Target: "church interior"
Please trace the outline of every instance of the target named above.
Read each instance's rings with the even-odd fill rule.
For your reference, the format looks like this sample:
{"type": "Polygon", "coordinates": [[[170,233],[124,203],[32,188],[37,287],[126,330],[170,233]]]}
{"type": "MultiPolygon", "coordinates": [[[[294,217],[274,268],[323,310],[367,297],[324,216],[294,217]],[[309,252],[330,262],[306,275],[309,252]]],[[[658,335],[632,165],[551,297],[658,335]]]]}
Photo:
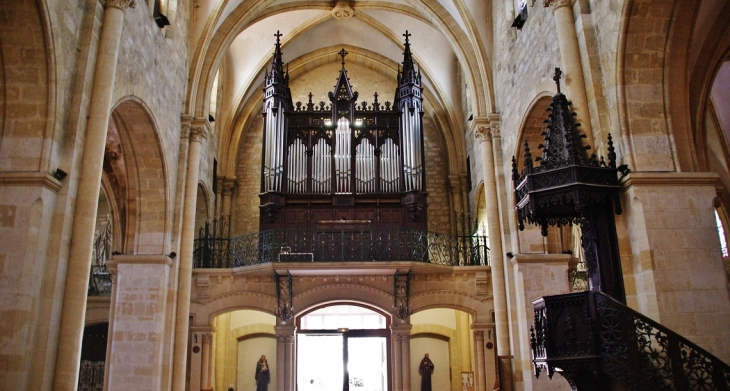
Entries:
{"type": "Polygon", "coordinates": [[[730,390],[730,9],[730,1],[710,0],[0,0],[0,261],[0,390],[355,391],[730,390]],[[261,375],[263,355],[269,376],[261,375]]]}

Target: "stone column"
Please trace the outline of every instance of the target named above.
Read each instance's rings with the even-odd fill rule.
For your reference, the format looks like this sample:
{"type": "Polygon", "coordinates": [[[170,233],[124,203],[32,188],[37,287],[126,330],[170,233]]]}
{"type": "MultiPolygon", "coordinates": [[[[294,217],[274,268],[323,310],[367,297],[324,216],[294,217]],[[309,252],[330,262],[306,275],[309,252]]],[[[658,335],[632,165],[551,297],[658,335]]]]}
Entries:
{"type": "MultiPolygon", "coordinates": [[[[502,232],[499,211],[492,139],[499,136],[499,128],[500,124],[498,115],[494,115],[487,118],[476,118],[472,123],[472,131],[481,143],[481,148],[484,180],[485,202],[487,215],[489,254],[493,292],[496,329],[497,351],[500,358],[500,367],[505,366],[505,370],[499,373],[511,372],[511,361],[505,280],[505,258],[502,247],[501,236],[502,232]]],[[[503,390],[513,390],[510,382],[505,383],[506,379],[500,377],[500,384],[503,390]]]]}
{"type": "Polygon", "coordinates": [[[474,367],[475,377],[475,391],[486,391],[485,361],[484,342],[484,338],[485,330],[476,325],[472,325],[474,340],[474,355],[476,363],[474,367]]]}
{"type": "MultiPolygon", "coordinates": [[[[462,201],[463,185],[458,175],[448,175],[448,183],[451,196],[453,212],[457,215],[467,212],[464,209],[464,204],[462,201]]],[[[459,231],[459,227],[457,227],[458,222],[454,218],[456,217],[452,214],[453,215],[449,217],[452,219],[452,233],[455,234],[459,231]]]]}
{"type": "Polygon", "coordinates": [[[216,183],[215,204],[214,216],[219,216],[223,215],[223,189],[224,177],[219,176],[214,179],[216,183]]]}
{"type": "Polygon", "coordinates": [[[202,352],[201,375],[201,391],[212,391],[213,389],[211,378],[212,352],[212,346],[213,334],[209,332],[201,333],[202,341],[202,352]]]}
{"type": "Polygon", "coordinates": [[[401,342],[402,336],[392,327],[391,337],[392,353],[393,382],[393,387],[394,391],[402,391],[402,375],[401,342]]]}
{"type": "Polygon", "coordinates": [[[576,121],[581,123],[580,131],[587,136],[585,143],[595,147],[585,86],[585,82],[576,29],[573,14],[573,7],[574,0],[543,0],[544,6],[553,8],[562,63],[562,71],[564,72],[567,98],[572,102],[572,110],[577,114],[576,121]]]}
{"type": "Polygon", "coordinates": [[[164,338],[167,315],[167,297],[172,260],[166,255],[116,255],[106,264],[115,277],[112,299],[113,303],[109,328],[109,341],[108,348],[110,352],[105,381],[109,390],[125,390],[156,391],[161,389],[165,380],[164,375],[165,342],[164,338]]]}
{"type": "Polygon", "coordinates": [[[234,193],[236,187],[235,178],[225,178],[222,183],[222,209],[221,214],[227,218],[231,213],[231,209],[232,197],[234,193]]]}
{"type": "Polygon", "coordinates": [[[87,294],[97,209],[102,176],[103,162],[107,131],[109,121],[119,48],[125,10],[136,5],[135,0],[107,0],[103,18],[94,73],[94,79],[90,99],[89,113],[79,175],[78,186],[66,277],[53,388],[57,390],[77,390],[78,378],[87,294]]]}
{"type": "Polygon", "coordinates": [[[277,380],[276,389],[282,391],[294,391],[296,375],[295,366],[295,351],[294,346],[296,331],[296,326],[292,325],[278,325],[274,327],[277,340],[277,355],[276,359],[277,367],[277,371],[276,376],[277,380]]]}
{"type": "Polygon", "coordinates": [[[192,124],[189,145],[188,163],[185,187],[185,196],[180,247],[178,283],[177,309],[175,323],[175,334],[173,364],[173,390],[183,390],[185,386],[189,319],[192,272],[192,261],[194,241],[197,191],[202,142],[210,132],[210,125],[206,118],[195,118],[192,124]]]}

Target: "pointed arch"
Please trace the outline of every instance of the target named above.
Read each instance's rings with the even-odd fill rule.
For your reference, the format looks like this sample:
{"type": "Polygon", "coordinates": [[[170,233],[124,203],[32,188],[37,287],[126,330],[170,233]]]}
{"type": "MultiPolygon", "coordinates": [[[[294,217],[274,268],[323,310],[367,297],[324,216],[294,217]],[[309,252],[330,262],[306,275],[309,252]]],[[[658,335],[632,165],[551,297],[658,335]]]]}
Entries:
{"type": "Polygon", "coordinates": [[[115,128],[119,136],[120,152],[124,160],[123,166],[124,174],[119,180],[125,188],[121,195],[124,206],[124,218],[126,222],[123,243],[123,252],[141,254],[163,254],[170,251],[171,216],[169,190],[165,153],[161,146],[158,127],[148,107],[140,100],[135,97],[125,97],[114,106],[110,120],[110,126],[115,128]]]}

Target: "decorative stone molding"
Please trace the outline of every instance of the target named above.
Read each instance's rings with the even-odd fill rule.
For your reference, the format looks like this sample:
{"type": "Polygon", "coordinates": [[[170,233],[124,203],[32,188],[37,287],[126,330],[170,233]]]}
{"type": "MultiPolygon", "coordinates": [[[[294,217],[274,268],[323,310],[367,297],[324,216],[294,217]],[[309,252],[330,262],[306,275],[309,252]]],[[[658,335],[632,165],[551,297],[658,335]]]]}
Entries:
{"type": "Polygon", "coordinates": [[[354,15],[354,11],[350,4],[349,0],[338,0],[331,13],[333,17],[339,20],[345,20],[350,18],[354,15]]]}
{"type": "Polygon", "coordinates": [[[130,8],[135,8],[136,6],[136,0],[106,0],[105,4],[107,8],[108,7],[112,7],[120,9],[120,10],[124,10],[130,8]]]}
{"type": "Polygon", "coordinates": [[[636,185],[637,186],[716,186],[719,182],[719,178],[718,174],[709,172],[693,172],[671,173],[657,173],[631,172],[623,178],[620,182],[624,191],[636,185]]]}
{"type": "Polygon", "coordinates": [[[512,265],[523,264],[534,264],[563,263],[567,264],[569,262],[573,259],[573,255],[569,254],[517,254],[511,259],[512,265]]]}
{"type": "Polygon", "coordinates": [[[110,263],[113,263],[115,267],[120,264],[159,264],[168,266],[172,266],[172,260],[169,256],[165,255],[114,255],[112,260],[107,261],[107,267],[110,268],[110,263]]]}
{"type": "Polygon", "coordinates": [[[544,7],[553,7],[553,9],[557,9],[559,8],[569,6],[567,7],[572,7],[574,0],[543,0],[543,3],[544,7]]]}
{"type": "Polygon", "coordinates": [[[58,192],[61,189],[62,185],[61,181],[53,177],[50,173],[36,172],[2,172],[0,175],[0,186],[23,186],[21,187],[31,186],[44,187],[54,192],[58,192]]]}
{"type": "Polygon", "coordinates": [[[198,275],[196,279],[196,287],[197,289],[196,294],[196,298],[200,300],[205,300],[210,298],[210,282],[209,275],[198,275]]]}

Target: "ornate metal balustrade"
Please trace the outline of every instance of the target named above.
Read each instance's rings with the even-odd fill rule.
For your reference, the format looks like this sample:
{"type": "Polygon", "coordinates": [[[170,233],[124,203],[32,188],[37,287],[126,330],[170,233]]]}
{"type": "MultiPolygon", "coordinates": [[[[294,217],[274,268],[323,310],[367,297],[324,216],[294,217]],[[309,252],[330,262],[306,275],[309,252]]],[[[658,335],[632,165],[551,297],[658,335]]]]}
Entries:
{"type": "Polygon", "coordinates": [[[206,236],[205,232],[195,241],[194,268],[229,268],[276,262],[361,262],[412,261],[454,266],[473,266],[488,265],[488,251],[486,236],[454,236],[409,229],[348,230],[344,229],[275,229],[240,236],[228,239],[224,237],[215,235],[206,236]]]}
{"type": "Polygon", "coordinates": [[[606,374],[631,390],[693,391],[730,390],[730,367],[706,351],[669,329],[600,292],[589,291],[561,295],[543,297],[534,301],[535,325],[530,334],[534,368],[538,377],[543,370],[552,378],[553,372],[560,372],[569,382],[574,390],[599,390],[596,380],[606,374]]]}
{"type": "Polygon", "coordinates": [[[111,258],[112,252],[112,229],[111,218],[108,217],[103,229],[95,236],[93,244],[93,256],[89,279],[88,292],[88,296],[110,296],[112,283],[111,276],[106,267],[106,261],[111,258]]]}

